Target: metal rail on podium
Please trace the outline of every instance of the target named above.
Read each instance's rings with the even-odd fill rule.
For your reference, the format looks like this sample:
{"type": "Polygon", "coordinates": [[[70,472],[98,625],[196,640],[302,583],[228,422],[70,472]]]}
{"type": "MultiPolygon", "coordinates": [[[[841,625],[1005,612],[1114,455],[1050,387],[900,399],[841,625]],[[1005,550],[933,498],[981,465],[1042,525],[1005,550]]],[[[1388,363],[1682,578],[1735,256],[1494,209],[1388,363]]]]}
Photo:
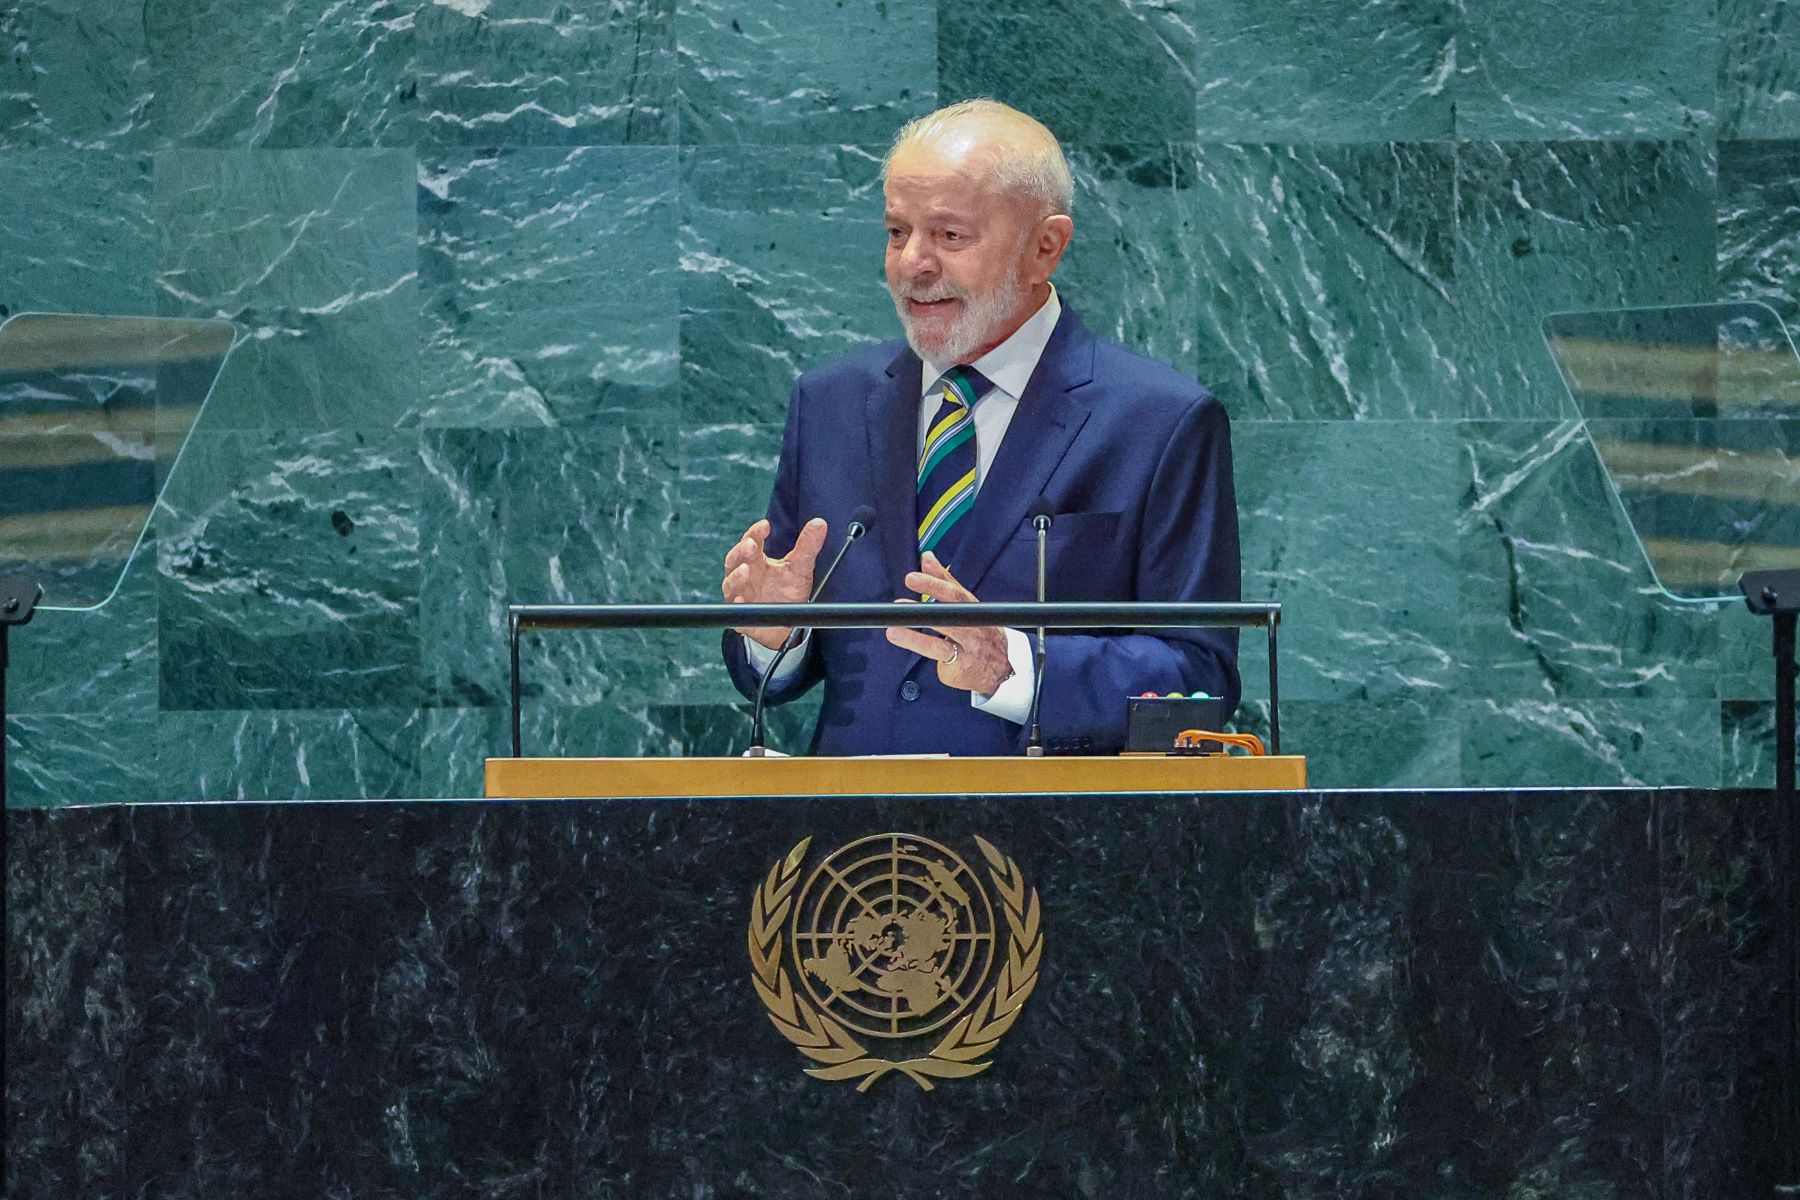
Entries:
{"type": "Polygon", "coordinates": [[[679,759],[528,759],[523,757],[521,635],[531,629],[727,628],[749,626],[869,629],[919,625],[920,609],[891,603],[512,605],[508,615],[511,674],[511,757],[487,761],[487,791],[490,796],[889,794],[1285,789],[1305,787],[1304,758],[1280,755],[1278,604],[1269,602],[1024,602],[932,604],[931,625],[1067,629],[1261,628],[1268,643],[1269,755],[1256,757],[1195,756],[938,759],[763,759],[701,758],[679,759]]]}

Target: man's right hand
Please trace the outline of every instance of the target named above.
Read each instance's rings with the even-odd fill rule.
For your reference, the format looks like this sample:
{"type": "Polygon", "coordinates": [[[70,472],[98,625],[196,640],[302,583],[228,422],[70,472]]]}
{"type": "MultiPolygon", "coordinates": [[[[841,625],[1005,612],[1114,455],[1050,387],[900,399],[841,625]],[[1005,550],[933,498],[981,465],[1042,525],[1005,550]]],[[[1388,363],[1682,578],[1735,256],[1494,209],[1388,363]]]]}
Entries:
{"type": "MultiPolygon", "coordinates": [[[[802,528],[790,553],[782,559],[769,558],[764,549],[771,527],[766,519],[754,523],[725,557],[722,593],[727,603],[802,603],[810,599],[815,563],[827,537],[827,522],[815,517],[802,528]]],[[[737,631],[771,650],[778,650],[792,631],[786,627],[740,627],[737,631]]]]}

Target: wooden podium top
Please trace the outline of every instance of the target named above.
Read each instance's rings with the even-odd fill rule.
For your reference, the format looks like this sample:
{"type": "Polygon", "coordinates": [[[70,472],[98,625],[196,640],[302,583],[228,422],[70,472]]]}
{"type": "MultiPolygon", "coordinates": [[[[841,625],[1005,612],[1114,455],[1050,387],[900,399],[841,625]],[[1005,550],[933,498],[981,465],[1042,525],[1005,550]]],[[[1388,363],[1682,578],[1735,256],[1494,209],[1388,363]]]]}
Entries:
{"type": "Polygon", "coordinates": [[[486,795],[491,798],[582,798],[828,795],[900,795],[1044,794],[1294,790],[1306,787],[1305,759],[1300,756],[1072,757],[718,758],[489,758],[486,763],[486,795]]]}

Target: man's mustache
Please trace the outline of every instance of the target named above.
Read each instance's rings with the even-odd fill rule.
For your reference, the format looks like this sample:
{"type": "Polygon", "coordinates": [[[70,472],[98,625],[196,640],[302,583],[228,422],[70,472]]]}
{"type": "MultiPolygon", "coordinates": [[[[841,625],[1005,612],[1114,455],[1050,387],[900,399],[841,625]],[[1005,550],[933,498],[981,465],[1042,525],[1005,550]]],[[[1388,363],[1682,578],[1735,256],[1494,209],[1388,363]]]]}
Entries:
{"type": "Polygon", "coordinates": [[[968,293],[960,289],[943,285],[932,288],[917,290],[898,289],[893,292],[898,298],[919,302],[929,302],[954,299],[965,300],[969,298],[968,293]]]}

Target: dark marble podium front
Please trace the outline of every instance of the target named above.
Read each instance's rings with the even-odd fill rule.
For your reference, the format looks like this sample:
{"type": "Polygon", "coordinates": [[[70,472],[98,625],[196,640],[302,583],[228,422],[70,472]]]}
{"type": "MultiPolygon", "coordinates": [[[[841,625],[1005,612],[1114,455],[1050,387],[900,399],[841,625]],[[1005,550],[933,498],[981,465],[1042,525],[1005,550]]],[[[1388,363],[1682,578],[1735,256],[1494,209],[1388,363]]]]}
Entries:
{"type": "Polygon", "coordinates": [[[1710,1197],[1766,1195],[1772,1180],[1777,1007],[1771,793],[1651,790],[1319,793],[989,798],[154,805],[10,813],[9,1197],[338,1197],[1710,1197]],[[802,836],[826,847],[893,829],[965,846],[978,834],[1013,856],[1044,902],[1042,980],[986,1074],[924,1091],[891,1074],[865,1093],[803,1075],[804,1061],[771,1025],[749,981],[746,936],[751,890],[802,836]]]}

